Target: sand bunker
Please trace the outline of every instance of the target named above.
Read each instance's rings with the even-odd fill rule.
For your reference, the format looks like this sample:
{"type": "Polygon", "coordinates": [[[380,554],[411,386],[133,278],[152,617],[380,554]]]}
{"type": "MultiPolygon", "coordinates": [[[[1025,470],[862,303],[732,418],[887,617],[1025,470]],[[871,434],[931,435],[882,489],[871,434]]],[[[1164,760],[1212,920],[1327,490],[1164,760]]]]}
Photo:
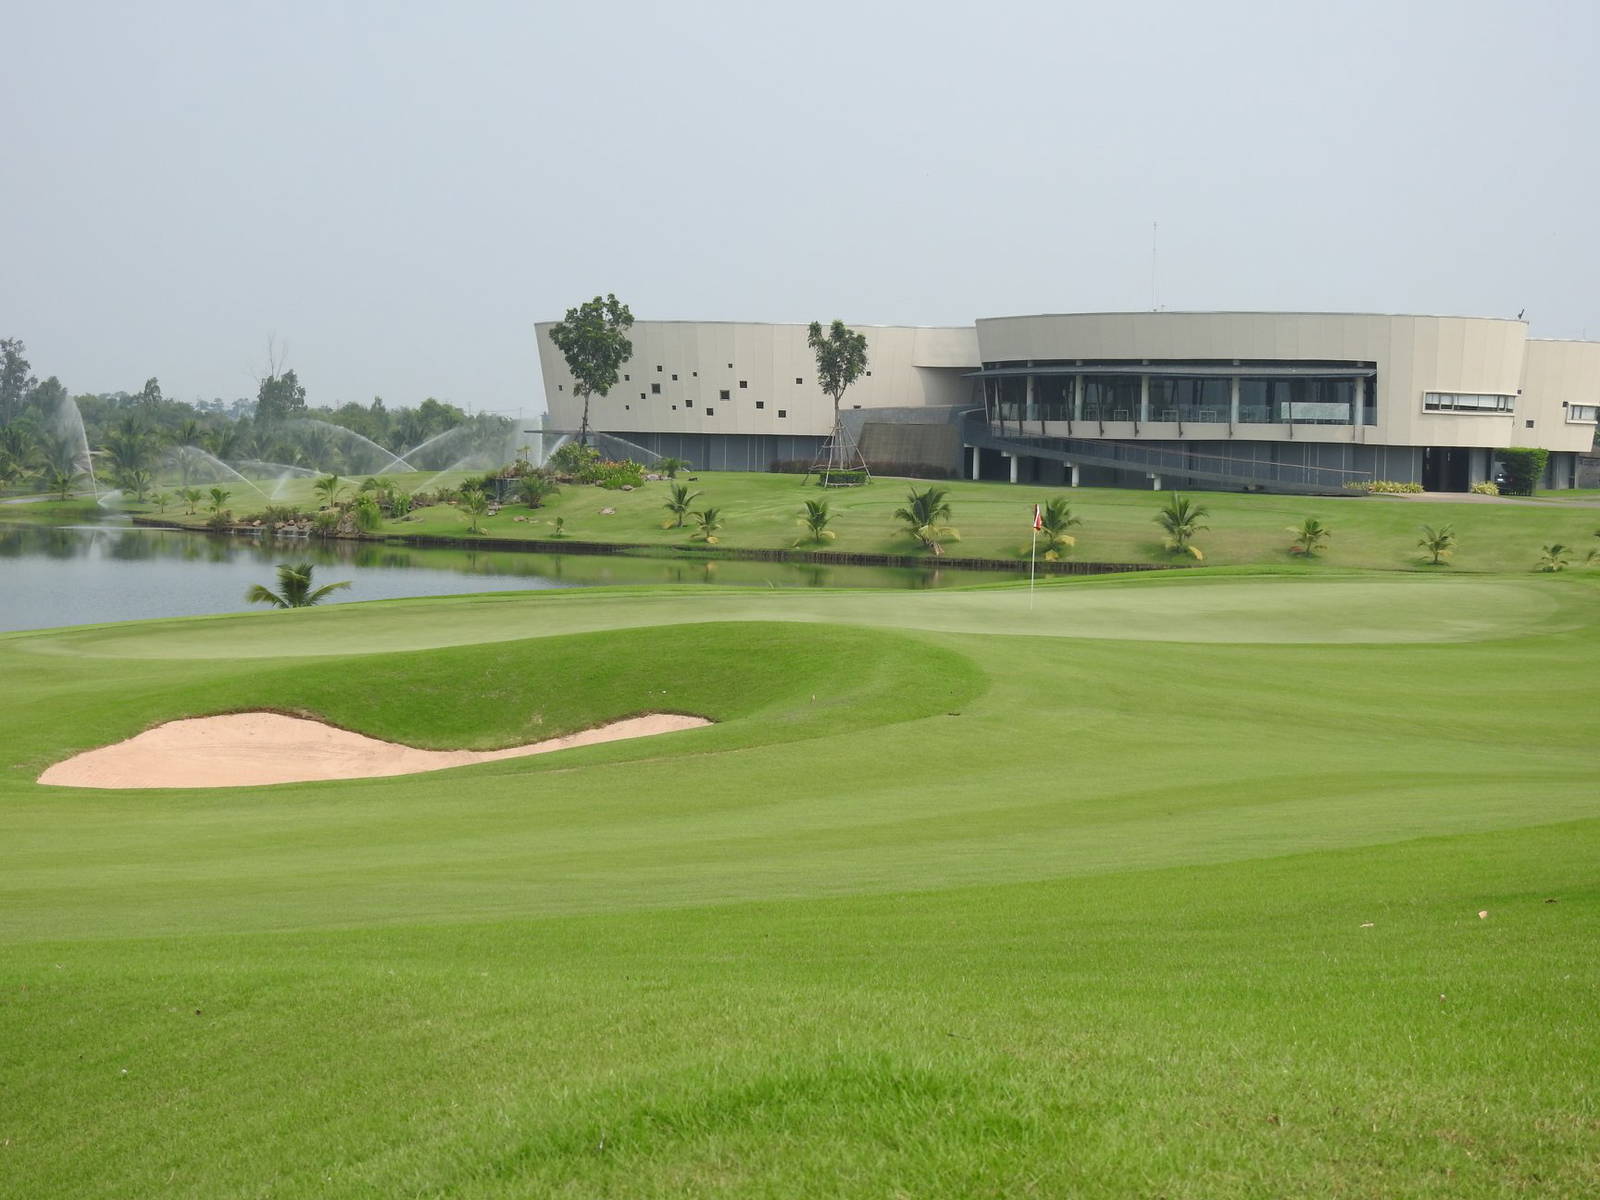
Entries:
{"type": "Polygon", "coordinates": [[[386,742],[307,719],[264,711],[171,721],[117,744],[79,754],[47,769],[38,779],[43,784],[109,789],[235,787],[292,782],[394,776],[531,755],[694,728],[711,724],[703,718],[673,714],[655,714],[622,720],[560,738],[494,751],[434,751],[386,742]]]}

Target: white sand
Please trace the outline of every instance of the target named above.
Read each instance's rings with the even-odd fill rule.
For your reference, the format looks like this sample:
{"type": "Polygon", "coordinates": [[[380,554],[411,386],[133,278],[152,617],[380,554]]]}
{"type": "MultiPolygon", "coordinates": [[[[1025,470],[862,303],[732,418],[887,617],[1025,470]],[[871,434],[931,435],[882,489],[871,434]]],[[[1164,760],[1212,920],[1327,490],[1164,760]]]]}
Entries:
{"type": "Polygon", "coordinates": [[[703,718],[673,714],[655,714],[622,720],[564,737],[493,751],[434,751],[385,742],[311,720],[267,712],[254,712],[171,721],[120,743],[81,753],[48,768],[38,779],[43,784],[109,789],[235,787],[292,782],[394,776],[551,752],[564,749],[689,729],[711,724],[703,718]]]}

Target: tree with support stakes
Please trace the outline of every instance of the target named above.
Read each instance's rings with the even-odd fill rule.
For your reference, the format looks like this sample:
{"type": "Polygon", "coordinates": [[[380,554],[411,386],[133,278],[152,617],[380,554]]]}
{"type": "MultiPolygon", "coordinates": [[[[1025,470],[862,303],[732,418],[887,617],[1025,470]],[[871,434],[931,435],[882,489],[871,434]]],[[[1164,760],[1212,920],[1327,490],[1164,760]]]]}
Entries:
{"type": "Polygon", "coordinates": [[[583,412],[578,438],[579,444],[588,445],[590,435],[589,404],[591,395],[606,396],[618,380],[620,367],[631,358],[632,344],[625,333],[635,323],[631,311],[611,293],[567,310],[564,319],[550,328],[550,340],[561,351],[574,382],[573,394],[583,399],[583,412]]]}
{"type": "Polygon", "coordinates": [[[833,400],[834,418],[830,435],[806,479],[813,473],[820,475],[822,486],[829,486],[831,474],[848,473],[870,483],[870,472],[854,440],[843,425],[840,413],[840,401],[847,388],[861,377],[867,366],[866,335],[849,330],[840,319],[835,319],[825,334],[820,322],[811,322],[808,332],[808,344],[816,356],[818,380],[823,390],[833,400]]]}

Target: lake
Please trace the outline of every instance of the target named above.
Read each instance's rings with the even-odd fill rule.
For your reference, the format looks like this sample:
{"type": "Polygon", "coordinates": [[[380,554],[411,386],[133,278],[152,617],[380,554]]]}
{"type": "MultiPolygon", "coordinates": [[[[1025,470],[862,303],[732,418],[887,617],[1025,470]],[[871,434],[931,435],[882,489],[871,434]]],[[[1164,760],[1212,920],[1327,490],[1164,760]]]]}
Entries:
{"type": "Polygon", "coordinates": [[[941,568],[889,568],[762,562],[409,547],[378,542],[282,540],[146,528],[111,519],[99,524],[0,523],[0,632],[113,621],[246,611],[252,608],[242,597],[257,582],[276,590],[275,565],[284,561],[310,561],[316,565],[316,585],[350,579],[352,587],[335,593],[325,603],[484,592],[617,585],[687,584],[786,588],[852,587],[914,589],[1001,580],[1011,574],[941,568]]]}

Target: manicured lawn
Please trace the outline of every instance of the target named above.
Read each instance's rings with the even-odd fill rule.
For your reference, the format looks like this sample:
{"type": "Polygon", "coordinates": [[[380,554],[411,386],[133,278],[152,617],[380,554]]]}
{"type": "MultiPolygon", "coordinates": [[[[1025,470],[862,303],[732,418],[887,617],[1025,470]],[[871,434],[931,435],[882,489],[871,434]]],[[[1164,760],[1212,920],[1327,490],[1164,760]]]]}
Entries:
{"type": "Polygon", "coordinates": [[[1583,575],[1362,574],[1331,566],[1272,575],[1229,570],[1066,581],[924,593],[613,591],[431,599],[0,637],[0,947],[0,1196],[1587,1196],[1600,1189],[1596,1096],[1600,819],[1591,719],[1600,698],[1599,580],[1583,575]],[[719,722],[703,730],[406,778],[209,791],[92,792],[34,785],[43,764],[176,716],[253,707],[305,710],[368,733],[429,746],[503,746],[649,710],[698,712],[719,722]]]}
{"type": "MultiPolygon", "coordinates": [[[[1210,565],[1292,564],[1290,528],[1313,516],[1332,528],[1333,536],[1315,566],[1412,571],[1426,560],[1417,546],[1421,524],[1452,525],[1460,542],[1449,569],[1458,572],[1532,571],[1544,544],[1558,541],[1584,550],[1599,545],[1600,510],[1551,505],[1547,508],[1375,497],[1307,497],[1187,492],[1210,510],[1209,528],[1196,539],[1210,565]]],[[[1170,562],[1153,517],[1168,494],[1121,489],[1066,489],[957,481],[947,483],[961,540],[947,546],[950,557],[1026,558],[1033,504],[1066,495],[1083,521],[1073,556],[1090,562],[1170,562]]],[[[692,546],[689,529],[662,529],[669,483],[651,482],[631,493],[568,485],[536,511],[514,503],[484,522],[487,535],[497,538],[550,539],[561,517],[565,534],[575,540],[639,543],[666,551],[692,546]]],[[[787,475],[701,472],[689,486],[702,494],[695,506],[716,505],[726,515],[720,545],[733,548],[790,548],[798,542],[803,501],[825,494],[787,475]]],[[[869,554],[920,554],[893,516],[911,487],[929,487],[925,481],[882,479],[868,487],[832,489],[825,495],[835,513],[836,540],[813,548],[869,554]]],[[[466,515],[447,505],[424,509],[403,520],[386,522],[381,532],[468,539],[466,515]]],[[[237,495],[233,500],[241,515],[251,510],[237,495]]],[[[293,484],[307,494],[295,501],[309,504],[309,485],[293,484]]],[[[432,477],[419,476],[404,478],[418,486],[432,477]]]]}

